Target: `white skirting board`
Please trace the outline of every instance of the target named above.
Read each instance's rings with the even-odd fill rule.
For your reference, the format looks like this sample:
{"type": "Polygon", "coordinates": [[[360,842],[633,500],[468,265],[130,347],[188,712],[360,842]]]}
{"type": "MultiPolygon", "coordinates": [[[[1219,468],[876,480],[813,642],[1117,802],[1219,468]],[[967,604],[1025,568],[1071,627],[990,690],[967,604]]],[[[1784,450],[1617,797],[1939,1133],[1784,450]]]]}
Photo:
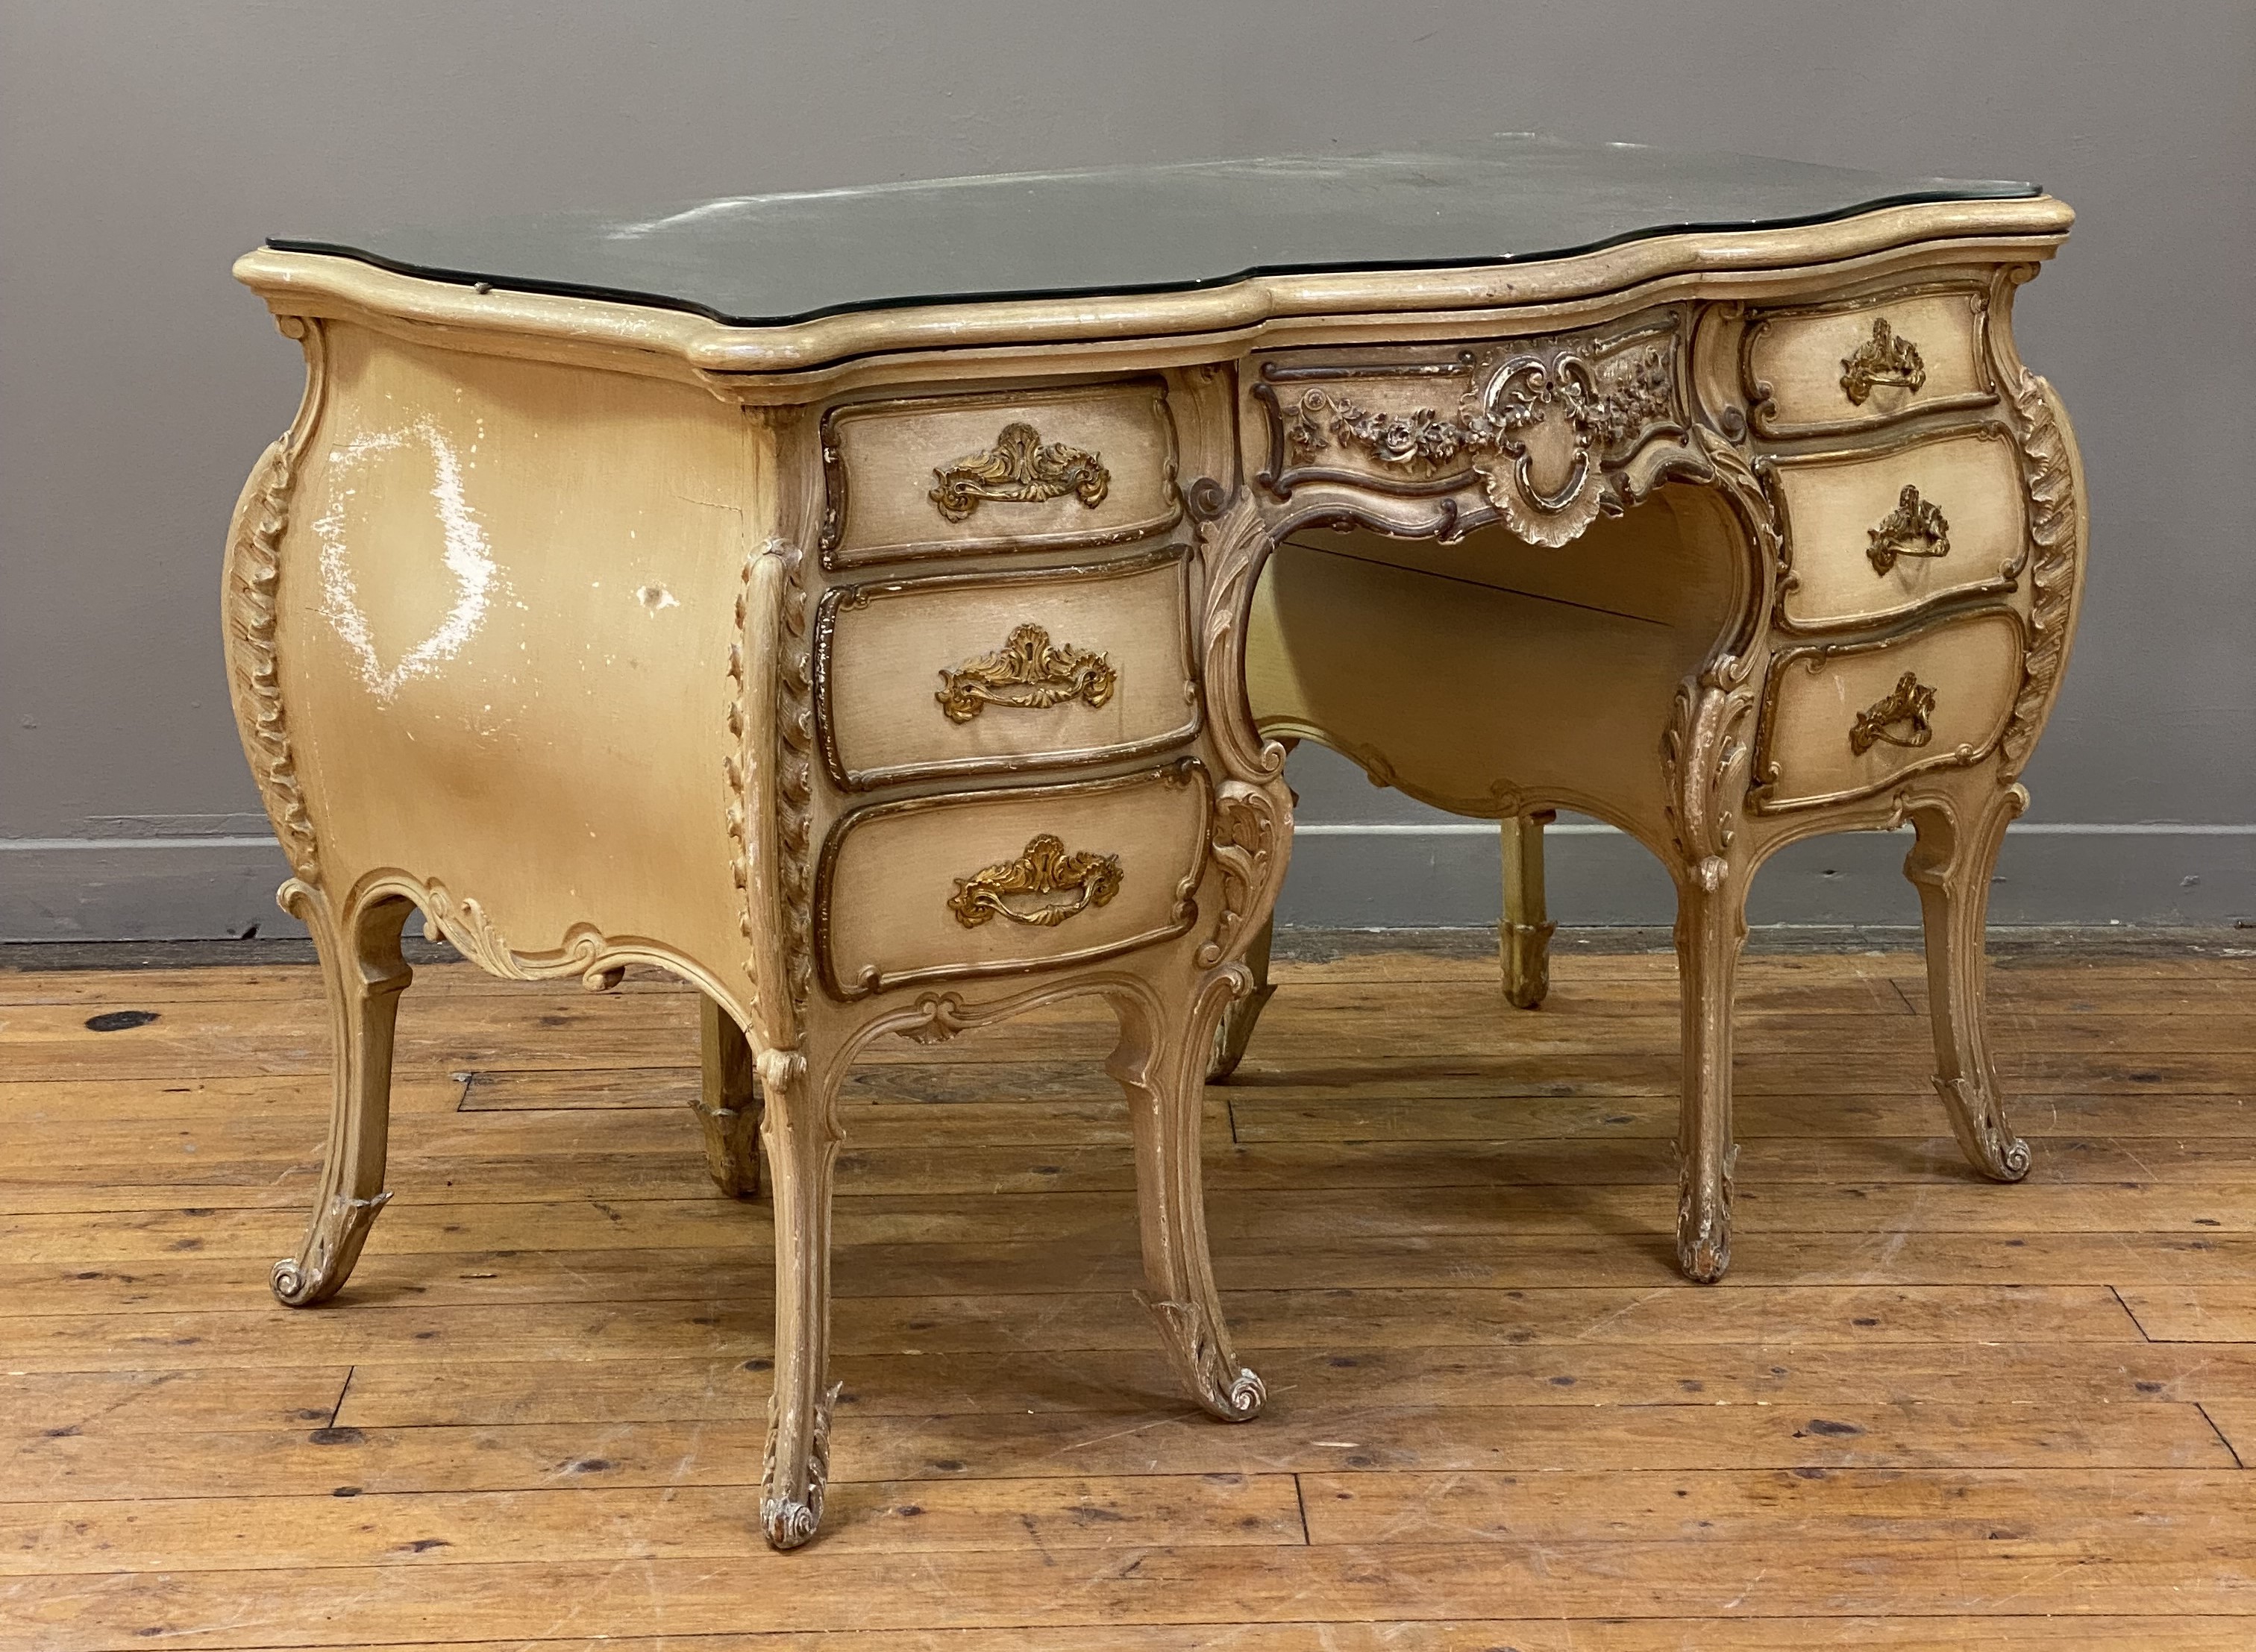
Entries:
{"type": "MultiPolygon", "coordinates": [[[[303,934],[271,899],[287,868],[271,840],[241,836],[0,840],[0,940],[135,940],[303,934]]],[[[2088,825],[2029,822],[2010,831],[1992,891],[1992,922],[1997,924],[2219,924],[2256,920],[2256,826],[2088,825]]],[[[1278,913],[1284,925],[1357,928],[1480,926],[1495,923],[1501,896],[1498,826],[1484,821],[1303,822],[1278,913]]],[[[1917,900],[1900,870],[1911,835],[1907,832],[1827,836],[1785,849],[1758,875],[1749,912],[1753,924],[1908,925],[1917,922],[1917,900]]],[[[1567,820],[1551,828],[1546,851],[1549,916],[1562,925],[1667,925],[1674,916],[1671,885],[1657,860],[1618,831],[1567,820]]]]}

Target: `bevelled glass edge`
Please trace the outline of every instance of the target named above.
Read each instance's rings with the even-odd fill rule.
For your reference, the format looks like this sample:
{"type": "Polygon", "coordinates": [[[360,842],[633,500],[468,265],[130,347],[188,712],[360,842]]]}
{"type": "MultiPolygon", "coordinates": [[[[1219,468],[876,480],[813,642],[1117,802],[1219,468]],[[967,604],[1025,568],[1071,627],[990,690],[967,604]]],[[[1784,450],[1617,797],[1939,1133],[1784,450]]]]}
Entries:
{"type": "Polygon", "coordinates": [[[269,235],[262,244],[274,251],[341,257],[405,277],[462,286],[583,299],[695,315],[726,327],[751,329],[790,327],[837,316],[938,306],[1145,296],[1212,291],[1264,277],[1400,273],[1498,268],[1582,257],[1633,243],[1688,235],[1797,228],[1841,221],[1898,207],[2040,199],[2046,193],[2035,183],[1999,179],[1978,193],[1967,186],[1893,192],[1829,211],[1754,219],[1724,219],[1654,225],[1583,243],[1477,259],[1311,262],[1250,265],[1229,273],[1166,282],[1085,286],[986,290],[849,299],[799,312],[771,315],[734,315],[696,301],[659,292],[413,264],[343,243],[269,235]]]}

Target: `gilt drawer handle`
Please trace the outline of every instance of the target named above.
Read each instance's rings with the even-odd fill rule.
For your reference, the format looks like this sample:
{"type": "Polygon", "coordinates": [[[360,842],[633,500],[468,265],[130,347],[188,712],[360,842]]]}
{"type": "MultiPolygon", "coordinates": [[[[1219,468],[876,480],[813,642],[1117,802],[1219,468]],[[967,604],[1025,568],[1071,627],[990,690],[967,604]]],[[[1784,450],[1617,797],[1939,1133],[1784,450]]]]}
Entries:
{"type": "Polygon", "coordinates": [[[1875,317],[1871,337],[1842,362],[1844,371],[1840,383],[1851,405],[1862,406],[1876,386],[1890,385],[1917,392],[1926,383],[1926,370],[1920,351],[1909,339],[1895,334],[1885,317],[1875,317]]]}
{"type": "Polygon", "coordinates": [[[998,914],[1010,922],[1038,927],[1056,927],[1089,907],[1108,904],[1121,888],[1122,869],[1117,857],[1086,850],[1068,854],[1061,839],[1047,833],[1034,836],[1017,859],[989,867],[969,877],[955,879],[955,891],[946,903],[962,927],[979,928],[998,914]],[[1066,899],[1044,900],[1055,895],[1066,899]]]}
{"type": "Polygon", "coordinates": [[[1034,427],[1020,421],[1005,425],[992,446],[934,469],[936,485],[929,496],[945,520],[955,524],[970,517],[982,502],[1041,502],[1073,494],[1092,510],[1106,497],[1110,477],[1098,455],[1061,443],[1045,444],[1034,427]]]}
{"type": "Polygon", "coordinates": [[[1068,644],[1055,643],[1042,625],[1024,622],[1012,629],[1002,648],[941,672],[943,686],[934,698],[949,721],[963,725],[978,717],[987,705],[1015,708],[1044,709],[1077,699],[1094,709],[1104,706],[1115,692],[1118,673],[1105,655],[1068,644]]]}
{"type": "Polygon", "coordinates": [[[1901,490],[1897,507],[1869,532],[1868,557],[1879,575],[1889,573],[1900,557],[1942,558],[1949,554],[1949,525],[1941,510],[1930,502],[1922,499],[1915,485],[1906,485],[1901,490]]]}
{"type": "Polygon", "coordinates": [[[1879,742],[1913,749],[1928,745],[1934,735],[1929,719],[1935,705],[1935,689],[1921,684],[1914,672],[1905,671],[1889,695],[1858,714],[1848,736],[1852,755],[1862,756],[1879,742]],[[1906,732],[1893,732],[1901,725],[1906,732]]]}

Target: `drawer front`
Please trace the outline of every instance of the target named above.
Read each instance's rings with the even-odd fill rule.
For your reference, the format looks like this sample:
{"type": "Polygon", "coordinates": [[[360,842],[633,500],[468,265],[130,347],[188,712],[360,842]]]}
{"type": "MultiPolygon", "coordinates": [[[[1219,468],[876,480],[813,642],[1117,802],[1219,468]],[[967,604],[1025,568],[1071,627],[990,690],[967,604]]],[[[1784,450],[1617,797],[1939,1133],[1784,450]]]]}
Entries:
{"type": "Polygon", "coordinates": [[[1742,345],[1743,379],[1753,429],[1760,436],[1787,436],[1850,432],[1916,413],[1991,404],[1996,394],[1982,354],[1986,299],[1978,291],[1914,292],[1880,300],[1768,312],[1751,320],[1742,345]]]}
{"type": "Polygon", "coordinates": [[[990,574],[948,575],[837,587],[826,595],[818,619],[815,661],[819,729],[825,762],[835,782],[849,791],[934,774],[1005,771],[1132,756],[1176,744],[1196,733],[1200,713],[1188,615],[1188,552],[1174,549],[1081,567],[990,574]]]}
{"type": "Polygon", "coordinates": [[[1975,763],[1992,751],[2006,724],[2023,673],[2024,629],[2013,611],[1997,608],[1928,627],[1882,643],[1788,649],[1773,657],[1764,713],[1754,806],[1779,810],[1870,795],[1924,769],[1975,763]]]}
{"type": "Polygon", "coordinates": [[[815,949],[827,991],[846,1000],[920,981],[1005,974],[1098,958],[1187,932],[1197,916],[1193,896],[1205,865],[1211,795],[1205,769],[1187,759],[1166,769],[1099,781],[936,797],[871,805],[849,815],[832,831],[818,871],[815,949]]]}
{"type": "Polygon", "coordinates": [[[824,419],[823,446],[828,495],[823,533],[824,561],[832,567],[930,555],[1124,543],[1165,530],[1180,519],[1174,432],[1160,381],[1138,381],[1067,390],[864,404],[835,410],[824,419]]]}
{"type": "Polygon", "coordinates": [[[1811,625],[1868,621],[1901,615],[1942,596],[2009,589],[2019,573],[2027,543],[2027,510],[2017,453],[2006,430],[1986,425],[1976,430],[1902,445],[1869,456],[1773,460],[1773,469],[1787,533],[1790,577],[1781,593],[1782,611],[1789,624],[1811,625]]]}

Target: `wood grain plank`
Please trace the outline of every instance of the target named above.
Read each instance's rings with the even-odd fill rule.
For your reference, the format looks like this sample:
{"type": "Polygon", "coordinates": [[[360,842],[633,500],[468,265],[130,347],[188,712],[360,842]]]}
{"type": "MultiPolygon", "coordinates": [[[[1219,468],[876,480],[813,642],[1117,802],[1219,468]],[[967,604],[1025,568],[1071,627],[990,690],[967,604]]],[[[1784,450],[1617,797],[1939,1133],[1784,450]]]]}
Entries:
{"type": "Polygon", "coordinates": [[[2165,1558],[2030,1542],[1941,1547],[1870,1539],[1850,1544],[1807,1544],[1787,1564],[1774,1545],[1735,1543],[1479,1544],[1174,1549],[1019,1555],[851,1556],[812,1548],[793,1560],[755,1563],[751,1575],[776,1577],[779,1587],[747,1588],[746,1569],[663,1557],[632,1565],[545,1564],[339,1568],[316,1572],[120,1574],[18,1579],[0,1589],[0,1602],[58,1652],[134,1646],[158,1638],[196,1646],[356,1645],[371,1640],[606,1632],[646,1621],[660,1601],[666,1629],[679,1634],[775,1628],[957,1627],[1305,1620],[1307,1601],[1324,1599],[1343,1617],[1381,1617],[1408,1598],[1467,1616],[1667,1617],[1858,1616],[1889,1612],[1951,1616],[2007,1606],[2017,1612],[2119,1614],[2152,1608],[2161,1591],[2179,1611],[2213,1614],[2256,1612],[2250,1551],[2220,1544],[2165,1558]]]}
{"type": "MultiPolygon", "coordinates": [[[[2197,1405],[2166,1402],[2085,1407],[2063,1417],[2033,1405],[1873,1401],[1833,1406],[1834,1416],[1768,1405],[1361,1407],[1302,1413],[1287,1403],[1256,1428],[1217,1425],[1167,1392],[1131,1395],[1104,1411],[895,1416],[850,1409],[832,1438],[836,1482],[1168,1474],[1760,1468],[2235,1468],[2236,1459],[2197,1405]]],[[[7,1438],[0,1502],[42,1502],[145,1497],[311,1495],[537,1489],[562,1485],[756,1485],[765,1439],[764,1420],[328,1429],[264,1435],[238,1431],[136,1437],[129,1453],[96,1435],[7,1438]]]]}
{"type": "MultiPolygon", "coordinates": [[[[739,1562],[757,1536],[757,1490],[739,1485],[559,1489],[503,1492],[73,1501],[41,1506],[0,1504],[0,1577],[105,1572],[126,1564],[141,1571],[218,1571],[540,1562],[635,1562],[671,1556],[739,1562]]],[[[827,1513],[846,1536],[835,1550],[899,1555],[1138,1548],[1302,1544],[1307,1539],[1293,1476],[1218,1474],[839,1484],[827,1513]]]]}

